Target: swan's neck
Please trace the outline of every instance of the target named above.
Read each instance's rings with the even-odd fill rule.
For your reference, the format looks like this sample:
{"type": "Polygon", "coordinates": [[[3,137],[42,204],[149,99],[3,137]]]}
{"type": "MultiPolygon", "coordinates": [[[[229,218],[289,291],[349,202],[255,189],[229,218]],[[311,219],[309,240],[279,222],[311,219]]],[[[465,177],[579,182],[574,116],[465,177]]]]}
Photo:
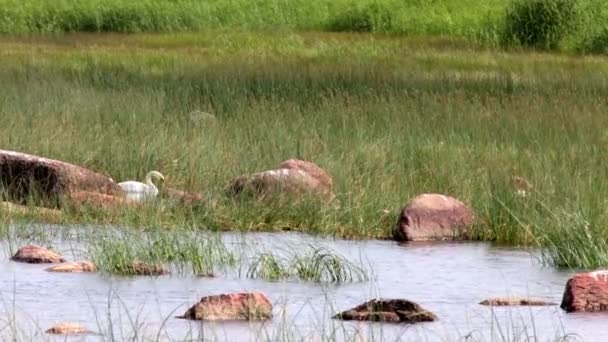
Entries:
{"type": "Polygon", "coordinates": [[[155,188],[157,187],[153,184],[151,175],[147,175],[145,179],[145,184],[146,184],[151,187],[155,188]]]}

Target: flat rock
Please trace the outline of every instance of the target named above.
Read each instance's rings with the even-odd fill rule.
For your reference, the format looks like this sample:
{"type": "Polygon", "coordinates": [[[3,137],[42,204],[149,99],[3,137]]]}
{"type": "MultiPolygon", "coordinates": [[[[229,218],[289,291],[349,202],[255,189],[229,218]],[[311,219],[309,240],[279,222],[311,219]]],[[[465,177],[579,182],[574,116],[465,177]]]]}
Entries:
{"type": "Polygon", "coordinates": [[[97,272],[97,267],[93,262],[87,261],[82,261],[80,262],[72,262],[60,264],[46,269],[46,271],[53,272],[79,273],[97,272]]]}
{"type": "Polygon", "coordinates": [[[556,304],[545,300],[532,298],[508,297],[503,298],[493,298],[484,300],[479,303],[480,305],[495,306],[543,306],[556,305],[556,304]]]}
{"type": "Polygon", "coordinates": [[[594,271],[596,272],[580,273],[575,275],[567,281],[565,289],[560,307],[567,312],[593,312],[608,311],[608,270],[594,271]]]}
{"type": "Polygon", "coordinates": [[[449,240],[461,240],[467,238],[469,229],[473,222],[474,216],[473,211],[462,202],[454,198],[448,196],[437,194],[423,194],[416,197],[407,204],[402,210],[397,224],[393,232],[394,238],[399,241],[426,241],[449,240]]]}
{"type": "Polygon", "coordinates": [[[31,214],[41,216],[45,218],[52,219],[58,219],[62,215],[61,211],[55,209],[51,209],[42,207],[30,206],[21,205],[9,202],[0,202],[0,209],[7,212],[11,214],[25,215],[29,215],[31,214]]]}
{"type": "Polygon", "coordinates": [[[192,205],[205,202],[205,197],[201,193],[186,191],[170,188],[163,188],[163,193],[169,198],[177,201],[183,204],[188,205],[192,205]]]}
{"type": "Polygon", "coordinates": [[[333,189],[333,178],[324,170],[312,162],[295,159],[290,159],[283,162],[275,169],[258,172],[250,175],[244,175],[234,178],[228,186],[228,194],[233,196],[244,193],[252,194],[259,198],[265,198],[272,197],[276,195],[286,195],[292,198],[298,198],[307,194],[311,194],[325,200],[330,200],[335,197],[333,189]]]}
{"type": "Polygon", "coordinates": [[[62,256],[55,252],[49,250],[43,247],[38,246],[34,245],[27,245],[20,248],[10,259],[17,262],[32,263],[62,263],[66,261],[62,256]]]}
{"type": "Polygon", "coordinates": [[[60,161],[12,151],[0,150],[0,186],[12,202],[24,203],[31,197],[39,198],[48,204],[57,205],[71,193],[80,191],[100,193],[117,196],[124,196],[124,192],[111,178],[79,166],[60,161]]]}
{"type": "Polygon", "coordinates": [[[92,333],[92,332],[79,324],[75,323],[65,322],[67,323],[61,323],[53,326],[46,330],[45,332],[49,334],[65,335],[86,334],[92,333]]]}
{"type": "Polygon", "coordinates": [[[104,209],[114,209],[129,206],[135,206],[142,205],[138,202],[129,200],[123,196],[119,196],[85,191],[77,191],[69,194],[69,200],[71,205],[80,206],[89,206],[104,209]]]}
{"type": "Polygon", "coordinates": [[[236,293],[216,295],[204,297],[199,302],[185,312],[183,316],[177,317],[192,320],[264,320],[272,318],[272,305],[266,296],[262,293],[258,292],[252,293],[236,293]]]}
{"type": "Polygon", "coordinates": [[[402,299],[374,299],[348,310],[338,314],[333,317],[335,319],[363,321],[388,322],[393,323],[407,323],[430,322],[434,321],[438,318],[434,314],[426,310],[416,303],[402,299]]]}

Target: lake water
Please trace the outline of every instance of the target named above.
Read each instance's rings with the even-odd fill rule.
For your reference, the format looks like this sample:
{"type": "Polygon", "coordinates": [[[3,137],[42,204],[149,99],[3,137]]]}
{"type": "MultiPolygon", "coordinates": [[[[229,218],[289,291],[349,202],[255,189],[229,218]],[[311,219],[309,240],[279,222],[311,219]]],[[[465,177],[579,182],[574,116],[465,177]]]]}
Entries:
{"type": "MultiPolygon", "coordinates": [[[[243,245],[257,245],[268,250],[278,251],[310,244],[327,247],[371,270],[369,281],[336,286],[294,281],[272,282],[238,276],[232,273],[214,278],[179,275],[155,277],[111,277],[98,274],[66,274],[45,272],[46,265],[34,265],[11,262],[8,242],[3,242],[4,253],[0,265],[0,286],[2,318],[0,322],[0,334],[6,338],[15,336],[27,340],[57,339],[41,332],[57,322],[76,321],[104,336],[80,336],[69,340],[173,340],[248,341],[261,340],[318,341],[322,340],[445,341],[465,340],[476,341],[524,341],[536,335],[538,341],[548,341],[567,334],[583,341],[608,341],[607,314],[566,314],[559,307],[565,283],[574,272],[564,272],[540,265],[531,253],[526,251],[492,247],[485,243],[445,243],[400,245],[389,241],[349,241],[326,239],[291,233],[261,233],[223,234],[223,241],[233,250],[244,249],[243,245]],[[264,323],[238,323],[192,322],[175,318],[204,296],[235,291],[263,291],[274,304],[274,318],[264,323]],[[418,303],[438,316],[438,321],[413,325],[343,322],[330,319],[333,314],[362,303],[374,297],[405,298],[418,303]],[[526,296],[551,300],[559,305],[543,307],[488,307],[477,304],[483,299],[506,296],[526,296]]],[[[64,237],[53,242],[53,247],[71,260],[78,243],[64,237]]]]}

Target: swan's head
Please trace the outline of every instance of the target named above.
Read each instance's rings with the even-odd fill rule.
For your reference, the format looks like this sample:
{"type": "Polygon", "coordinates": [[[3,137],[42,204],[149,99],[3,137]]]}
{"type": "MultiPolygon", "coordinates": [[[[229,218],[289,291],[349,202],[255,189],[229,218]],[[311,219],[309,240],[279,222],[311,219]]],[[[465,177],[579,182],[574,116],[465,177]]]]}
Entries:
{"type": "Polygon", "coordinates": [[[155,178],[156,180],[160,180],[159,179],[164,181],[165,179],[163,175],[160,172],[156,171],[151,171],[147,174],[146,179],[150,179],[155,178]]]}

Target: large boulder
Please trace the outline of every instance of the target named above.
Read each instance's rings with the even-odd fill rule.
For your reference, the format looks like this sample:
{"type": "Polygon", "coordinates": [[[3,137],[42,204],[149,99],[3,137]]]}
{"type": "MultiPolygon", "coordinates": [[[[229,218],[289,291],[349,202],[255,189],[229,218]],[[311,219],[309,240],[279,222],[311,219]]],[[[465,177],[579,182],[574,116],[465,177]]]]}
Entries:
{"type": "Polygon", "coordinates": [[[374,299],[336,315],[332,318],[346,320],[404,323],[431,322],[438,318],[431,312],[426,310],[416,303],[402,299],[374,299]]]}
{"type": "Polygon", "coordinates": [[[17,262],[32,263],[62,263],[66,261],[62,256],[57,253],[42,247],[34,245],[27,245],[18,249],[18,251],[10,259],[17,262]]]}
{"type": "Polygon", "coordinates": [[[567,281],[561,304],[561,308],[567,312],[591,312],[608,311],[608,270],[603,270],[594,272],[580,273],[575,275],[567,281]]]}
{"type": "Polygon", "coordinates": [[[272,304],[264,294],[259,292],[252,293],[236,293],[216,295],[204,297],[199,302],[185,312],[183,316],[177,317],[192,320],[264,320],[272,318],[272,304]]]}
{"type": "Polygon", "coordinates": [[[125,196],[121,188],[110,178],[82,167],[56,160],[44,158],[12,151],[0,150],[0,188],[4,191],[11,201],[22,203],[33,197],[54,205],[58,204],[63,199],[69,199],[70,193],[82,191],[106,194],[116,196],[125,196]]]}
{"type": "Polygon", "coordinates": [[[493,306],[548,306],[556,304],[546,300],[533,298],[508,297],[502,298],[493,298],[484,300],[479,303],[480,305],[493,306]]]}
{"type": "Polygon", "coordinates": [[[228,191],[230,195],[235,195],[243,193],[251,193],[260,198],[278,194],[298,197],[305,194],[313,194],[323,199],[330,200],[334,198],[333,179],[327,172],[312,162],[295,159],[290,159],[280,164],[278,168],[255,173],[250,175],[245,175],[234,178],[228,187],[228,191]]]}
{"type": "Polygon", "coordinates": [[[51,267],[47,268],[46,271],[53,272],[78,273],[88,273],[97,271],[97,267],[93,262],[87,261],[82,261],[80,262],[73,262],[65,263],[51,267]]]}
{"type": "Polygon", "coordinates": [[[459,200],[448,196],[437,194],[423,194],[416,197],[402,209],[398,222],[394,230],[394,238],[399,241],[421,241],[444,240],[458,240],[467,238],[470,226],[473,224],[474,215],[472,210],[459,200]]]}

